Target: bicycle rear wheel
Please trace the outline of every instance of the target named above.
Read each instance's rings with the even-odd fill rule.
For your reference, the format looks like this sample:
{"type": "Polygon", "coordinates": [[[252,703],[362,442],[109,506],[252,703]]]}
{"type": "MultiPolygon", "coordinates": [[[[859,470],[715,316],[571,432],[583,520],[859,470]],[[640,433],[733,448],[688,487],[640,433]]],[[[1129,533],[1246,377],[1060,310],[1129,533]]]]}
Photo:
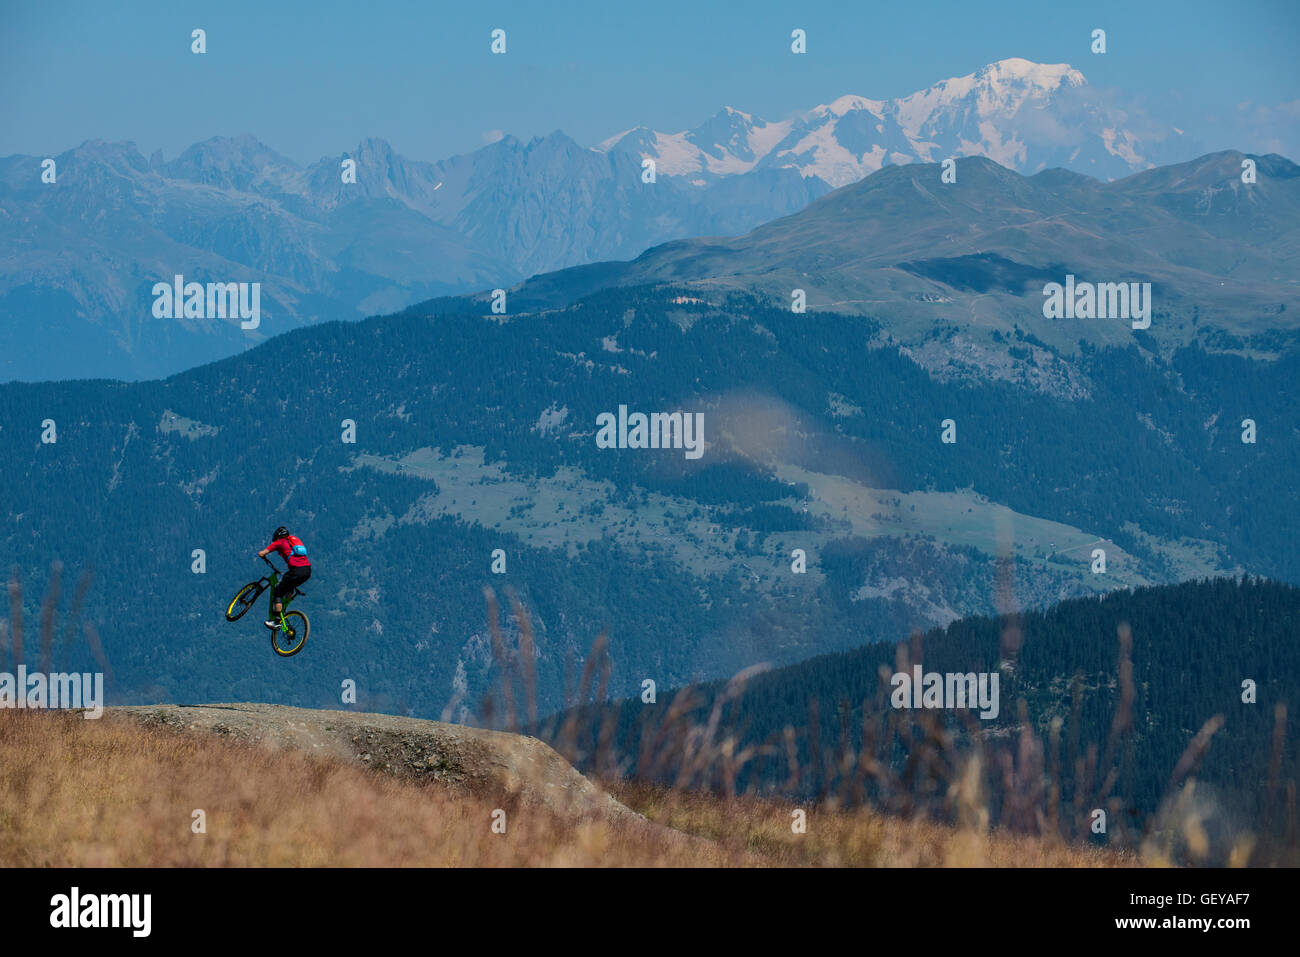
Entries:
{"type": "Polygon", "coordinates": [[[309,634],[310,624],[307,616],[300,611],[295,610],[284,613],[285,626],[272,632],[271,641],[275,653],[282,657],[288,657],[300,652],[309,634]]]}
{"type": "Polygon", "coordinates": [[[243,586],[232,600],[226,612],[226,619],[233,622],[243,616],[255,603],[265,589],[260,581],[254,581],[243,586]]]}

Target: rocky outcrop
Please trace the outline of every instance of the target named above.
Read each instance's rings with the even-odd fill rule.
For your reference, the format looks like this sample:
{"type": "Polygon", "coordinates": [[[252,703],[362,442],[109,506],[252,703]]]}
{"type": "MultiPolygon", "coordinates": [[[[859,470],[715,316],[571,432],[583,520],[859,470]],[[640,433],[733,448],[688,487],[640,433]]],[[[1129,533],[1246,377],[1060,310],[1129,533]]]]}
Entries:
{"type": "Polygon", "coordinates": [[[440,782],[450,788],[505,795],[530,805],[540,805],[565,816],[642,819],[578,772],[554,750],[535,738],[426,720],[381,714],[307,709],[268,704],[236,703],[231,704],[122,706],[106,709],[107,715],[183,731],[223,735],[271,748],[291,748],[358,762],[379,771],[408,779],[440,782]]]}

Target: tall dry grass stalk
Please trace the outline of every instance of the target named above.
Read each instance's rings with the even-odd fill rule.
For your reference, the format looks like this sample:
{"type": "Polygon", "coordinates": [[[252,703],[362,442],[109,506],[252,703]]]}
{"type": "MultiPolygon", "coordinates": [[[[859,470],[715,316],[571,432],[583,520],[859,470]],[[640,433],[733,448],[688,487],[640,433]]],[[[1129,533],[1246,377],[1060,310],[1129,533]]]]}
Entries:
{"type": "MultiPolygon", "coordinates": [[[[806,726],[785,728],[761,741],[748,741],[743,704],[745,685],[767,666],[745,668],[711,696],[690,685],[678,690],[657,722],[641,722],[625,754],[617,755],[619,703],[606,701],[610,665],[607,638],[602,632],[584,662],[576,693],[557,716],[519,726],[508,719],[505,729],[533,733],[610,788],[635,796],[653,793],[658,808],[700,792],[729,801],[758,798],[792,800],[833,812],[867,806],[898,818],[945,823],[971,832],[1033,836],[1056,846],[1103,846],[1160,863],[1255,864],[1300,861],[1296,840],[1295,781],[1278,782],[1285,742],[1285,706],[1278,706],[1271,746],[1269,797],[1280,810],[1211,844],[1203,821],[1219,809],[1189,796],[1196,793],[1196,774],[1225,718],[1209,717],[1174,766],[1160,807],[1136,828],[1126,812],[1133,804],[1116,792],[1124,762],[1131,760],[1135,695],[1131,627],[1122,623],[1117,630],[1117,699],[1103,745],[1079,740],[1084,685],[1080,674],[1071,683],[1070,735],[1062,743],[1063,718],[1055,717],[1039,732],[1023,699],[1015,701],[1016,721],[1011,731],[986,729],[969,711],[956,712],[957,730],[936,711],[902,712],[887,706],[891,669],[881,666],[875,698],[863,703],[858,749],[852,747],[847,702],[837,703],[837,745],[823,749],[824,716],[817,700],[808,700],[806,726]],[[773,787],[771,772],[758,790],[743,772],[759,759],[785,767],[783,784],[773,787]],[[1098,810],[1105,812],[1105,836],[1093,833],[1098,810]],[[1065,800],[1064,768],[1071,768],[1071,796],[1065,800]],[[592,677],[602,676],[592,697],[592,677]]],[[[522,604],[512,597],[511,606],[519,648],[510,648],[497,623],[498,607],[489,589],[487,598],[503,698],[516,681],[533,680],[520,663],[533,659],[532,625],[522,604]]],[[[1005,614],[1000,649],[1004,674],[1014,671],[1024,637],[1016,614],[1005,614]]],[[[895,671],[907,672],[921,660],[921,634],[916,632],[896,649],[895,671]]]]}

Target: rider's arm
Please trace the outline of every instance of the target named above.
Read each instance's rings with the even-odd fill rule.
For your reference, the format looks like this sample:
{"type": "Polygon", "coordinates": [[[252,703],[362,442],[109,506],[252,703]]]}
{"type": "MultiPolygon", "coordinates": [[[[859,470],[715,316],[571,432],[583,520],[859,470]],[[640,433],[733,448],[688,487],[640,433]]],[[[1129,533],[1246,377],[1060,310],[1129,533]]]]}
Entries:
{"type": "Polygon", "coordinates": [[[257,554],[263,558],[272,551],[278,551],[282,556],[287,554],[289,550],[289,546],[286,539],[277,539],[257,554]]]}

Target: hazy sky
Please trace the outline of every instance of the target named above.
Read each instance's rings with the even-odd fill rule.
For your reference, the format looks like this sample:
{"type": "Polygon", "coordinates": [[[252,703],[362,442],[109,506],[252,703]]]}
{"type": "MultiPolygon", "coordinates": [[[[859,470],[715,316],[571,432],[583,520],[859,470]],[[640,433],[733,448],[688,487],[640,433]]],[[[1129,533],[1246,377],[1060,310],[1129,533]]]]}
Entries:
{"type": "Polygon", "coordinates": [[[343,2],[285,0],[188,2],[0,2],[0,153],[55,154],[89,139],[133,140],[146,155],[159,147],[169,159],[194,141],[248,132],[300,163],[340,153],[370,134],[387,139],[405,156],[430,160],[476,149],[499,130],[524,138],[561,129],[588,146],[635,124],[673,131],[695,126],[726,104],[775,120],[849,93],[882,99],[905,94],[1005,57],[1074,65],[1097,87],[1115,87],[1140,99],[1155,116],[1199,134],[1212,146],[1262,149],[1240,130],[1300,119],[1300,0],[1133,0],[958,2],[927,0],[652,2],[534,0],[529,3],[343,2]],[[801,57],[789,53],[790,31],[807,30],[809,51],[801,57]],[[1096,26],[1107,30],[1108,53],[1092,55],[1089,35],[1096,26]],[[190,53],[190,33],[196,26],[207,30],[207,54],[190,53]],[[490,31],[507,30],[507,55],[490,55],[490,31]]]}

